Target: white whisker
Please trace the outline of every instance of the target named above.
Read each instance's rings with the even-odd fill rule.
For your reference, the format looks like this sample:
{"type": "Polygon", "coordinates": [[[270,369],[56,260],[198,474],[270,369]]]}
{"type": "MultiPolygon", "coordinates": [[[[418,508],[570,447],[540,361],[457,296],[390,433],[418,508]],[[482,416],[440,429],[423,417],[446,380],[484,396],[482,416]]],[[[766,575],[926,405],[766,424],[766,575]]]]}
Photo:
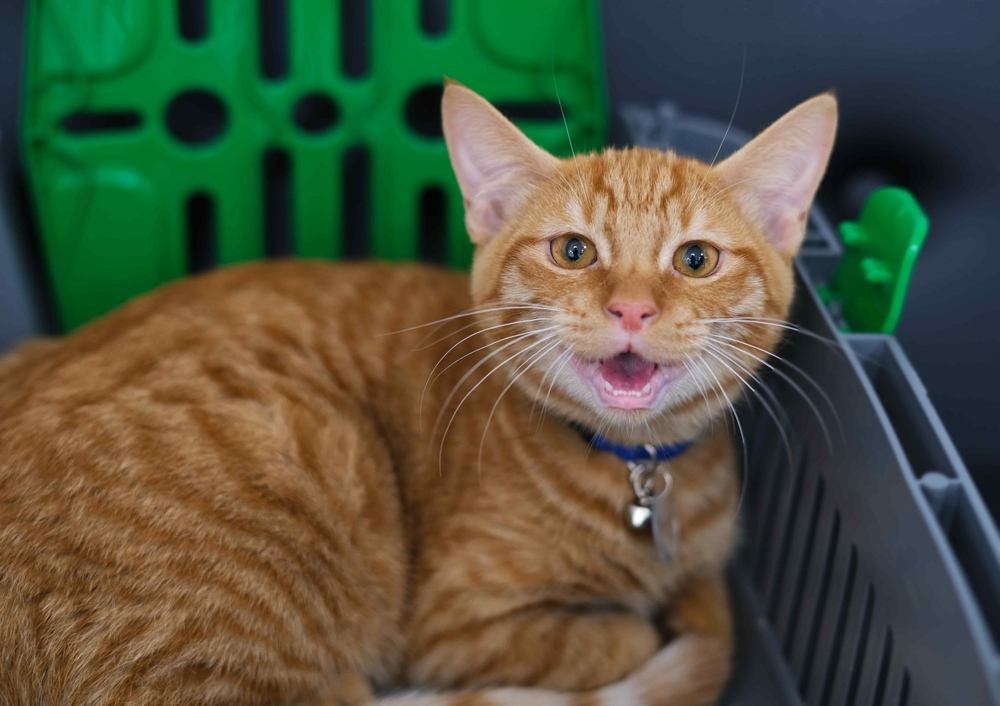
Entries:
{"type": "Polygon", "coordinates": [[[747,445],[743,427],[735,408],[724,387],[718,377],[708,364],[708,362],[695,357],[692,362],[701,363],[714,380],[716,395],[721,394],[729,408],[738,430],[743,448],[745,457],[747,445]]]}
{"type": "Polygon", "coordinates": [[[749,357],[768,368],[791,386],[804,400],[810,407],[825,436],[829,450],[833,452],[832,440],[824,420],[817,407],[805,390],[794,381],[791,377],[763,358],[740,348],[735,343],[749,347],[769,355],[773,355],[775,359],[791,367],[796,371],[818,391],[826,402],[840,426],[840,420],[836,409],[826,392],[804,371],[793,363],[762,348],[741,340],[717,334],[710,334],[706,336],[717,343],[749,357]]]}
{"type": "Polygon", "coordinates": [[[715,395],[718,399],[720,390],[724,397],[739,434],[742,453],[742,475],[740,492],[734,514],[738,516],[742,506],[746,491],[746,475],[749,466],[748,457],[748,448],[746,438],[742,424],[734,406],[725,391],[718,378],[706,361],[696,358],[691,361],[700,363],[709,373],[716,382],[715,395]]]}
{"type": "Polygon", "coordinates": [[[560,94],[557,81],[554,64],[553,63],[552,71],[553,83],[558,105],[564,126],[571,153],[575,158],[575,151],[570,133],[566,116],[560,94]]]}
{"type": "Polygon", "coordinates": [[[700,376],[695,374],[696,372],[689,364],[691,357],[690,355],[685,355],[682,363],[688,373],[692,378],[697,386],[700,393],[705,403],[707,419],[712,419],[713,416],[710,403],[707,396],[703,383],[700,376]]]}
{"type": "Polygon", "coordinates": [[[717,347],[717,343],[710,342],[706,342],[706,348],[711,350],[736,366],[747,376],[744,380],[748,378],[756,383],[759,387],[768,397],[775,407],[780,413],[781,418],[790,424],[790,421],[782,405],[773,391],[759,376],[756,372],[734,356],[726,351],[717,347]]]}
{"type": "Polygon", "coordinates": [[[731,116],[719,145],[709,167],[714,166],[724,146],[733,125],[740,103],[743,91],[747,58],[747,46],[745,43],[743,46],[740,75],[737,94],[731,116]]]}
{"type": "Polygon", "coordinates": [[[556,340],[531,355],[526,361],[521,363],[515,370],[510,379],[499,394],[492,407],[483,430],[477,456],[477,474],[481,475],[482,459],[486,436],[491,423],[504,396],[520,377],[524,375],[536,362],[559,346],[560,342],[556,340]]]}
{"type": "Polygon", "coordinates": [[[474,308],[435,320],[393,331],[376,334],[380,337],[399,334],[444,323],[458,319],[481,314],[527,309],[559,312],[563,311],[557,307],[544,305],[524,304],[515,304],[517,305],[495,306],[487,308],[474,308]]]}
{"type": "Polygon", "coordinates": [[[543,418],[548,409],[548,403],[557,377],[571,360],[573,356],[572,351],[567,351],[565,358],[550,381],[542,406],[543,411],[542,414],[543,418]]]}
{"type": "Polygon", "coordinates": [[[441,356],[429,372],[421,392],[419,405],[418,409],[422,409],[427,390],[435,381],[449,369],[470,355],[497,344],[517,337],[545,331],[555,330],[558,326],[544,327],[514,334],[486,344],[466,353],[450,363],[439,371],[437,370],[441,364],[453,350],[469,339],[487,332],[514,325],[541,322],[548,322],[553,320],[549,317],[521,320],[495,325],[468,335],[453,345],[441,356]]]}
{"type": "Polygon", "coordinates": [[[462,385],[481,367],[500,353],[521,341],[534,335],[534,331],[515,336],[510,341],[505,343],[489,353],[470,367],[459,379],[453,386],[446,397],[439,410],[432,429],[431,439],[433,437],[433,433],[438,427],[449,404],[462,385]]]}
{"type": "MultiPolygon", "coordinates": [[[[444,444],[451,426],[464,403],[481,385],[497,371],[516,358],[541,345],[557,335],[553,333],[546,336],[537,341],[530,344],[508,357],[485,374],[461,399],[451,415],[443,431],[439,448],[438,457],[439,473],[443,468],[443,460],[444,444]]],[[[447,406],[447,399],[438,416],[439,421],[442,417],[447,406]]],[[[438,427],[438,421],[436,420],[431,436],[432,439],[438,427]]],[[[455,389],[449,396],[448,401],[452,398],[455,389]]]]}
{"type": "Polygon", "coordinates": [[[428,332],[418,343],[413,352],[425,350],[443,341],[471,328],[479,326],[482,322],[475,320],[448,333],[433,339],[425,343],[430,337],[435,335],[445,324],[441,324],[433,330],[428,332]]]}
{"type": "Polygon", "coordinates": [[[541,428],[544,418],[549,396],[556,381],[558,375],[572,356],[572,349],[567,349],[556,357],[549,365],[545,373],[542,378],[536,393],[529,418],[533,418],[539,406],[539,401],[542,396],[542,391],[547,380],[551,377],[551,381],[549,385],[548,392],[544,397],[544,401],[541,405],[541,411],[539,415],[536,431],[541,428]]]}
{"type": "Polygon", "coordinates": [[[767,399],[752,385],[745,379],[721,356],[714,350],[712,346],[707,346],[705,351],[719,362],[731,372],[735,378],[759,400],[761,404],[774,421],[783,442],[789,463],[790,467],[794,465],[791,449],[791,445],[784,426],[779,418],[778,414],[772,408],[767,399]]]}
{"type": "Polygon", "coordinates": [[[780,319],[776,319],[749,317],[726,317],[711,319],[699,319],[698,323],[724,323],[747,324],[769,326],[794,332],[822,342],[836,349],[840,354],[844,355],[843,346],[839,341],[826,337],[799,326],[780,319]]]}

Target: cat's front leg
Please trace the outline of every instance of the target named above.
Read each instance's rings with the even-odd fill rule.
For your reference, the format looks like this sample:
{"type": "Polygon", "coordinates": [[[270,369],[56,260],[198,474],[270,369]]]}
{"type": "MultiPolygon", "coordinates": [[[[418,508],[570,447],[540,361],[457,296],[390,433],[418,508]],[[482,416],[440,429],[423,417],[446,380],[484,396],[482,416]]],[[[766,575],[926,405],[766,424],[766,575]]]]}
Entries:
{"type": "Polygon", "coordinates": [[[412,657],[409,661],[408,680],[414,685],[452,688],[505,685],[531,686],[571,691],[590,690],[626,678],[653,656],[662,644],[661,636],[649,620],[634,613],[606,609],[596,610],[538,604],[496,614],[482,614],[458,623],[442,623],[440,628],[431,627],[412,642],[412,657]]]}
{"type": "Polygon", "coordinates": [[[729,651],[732,645],[733,622],[728,593],[723,576],[719,575],[693,577],[684,582],[680,590],[673,598],[664,615],[665,626],[670,633],[676,636],[692,633],[716,639],[729,651]]]}
{"type": "Polygon", "coordinates": [[[326,700],[322,702],[322,706],[365,706],[376,702],[370,681],[360,673],[348,672],[337,676],[331,688],[331,694],[326,700]]]}
{"type": "Polygon", "coordinates": [[[688,579],[665,612],[665,627],[673,636],[669,643],[630,678],[608,690],[608,695],[613,699],[621,697],[622,702],[638,702],[651,706],[714,706],[730,676],[733,645],[732,615],[724,579],[721,575],[688,579]]]}

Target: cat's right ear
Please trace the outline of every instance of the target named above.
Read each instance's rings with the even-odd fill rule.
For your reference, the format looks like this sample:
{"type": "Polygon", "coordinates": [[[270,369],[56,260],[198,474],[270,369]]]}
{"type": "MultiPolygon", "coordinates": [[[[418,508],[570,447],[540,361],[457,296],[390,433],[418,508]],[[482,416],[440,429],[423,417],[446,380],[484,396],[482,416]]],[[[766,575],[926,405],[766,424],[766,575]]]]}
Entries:
{"type": "Polygon", "coordinates": [[[442,103],[443,130],[452,166],[463,196],[466,226],[472,240],[478,244],[485,243],[500,232],[511,215],[517,211],[535,186],[555,172],[559,160],[537,146],[485,99],[466,87],[446,79],[442,103]]]}
{"type": "Polygon", "coordinates": [[[778,252],[790,258],[796,254],[804,238],[809,210],[827,165],[835,138],[838,114],[837,102],[832,93],[825,93],[801,103],[723,162],[713,168],[736,199],[778,252]]]}

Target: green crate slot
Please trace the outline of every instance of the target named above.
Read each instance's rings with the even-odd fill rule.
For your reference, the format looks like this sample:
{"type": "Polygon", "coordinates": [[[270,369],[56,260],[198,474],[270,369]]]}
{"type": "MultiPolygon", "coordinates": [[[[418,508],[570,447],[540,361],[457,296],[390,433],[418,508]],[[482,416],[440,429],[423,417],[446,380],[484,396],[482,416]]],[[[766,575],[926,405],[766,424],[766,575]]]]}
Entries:
{"type": "Polygon", "coordinates": [[[461,200],[440,134],[438,106],[443,75],[467,84],[507,111],[532,139],[555,154],[569,154],[568,132],[577,151],[601,147],[608,131],[597,0],[450,0],[340,0],[34,0],[30,3],[22,132],[26,165],[58,317],[69,330],[162,283],[213,266],[280,255],[325,258],[370,256],[390,260],[434,260],[462,268],[472,253],[463,225],[461,200]]]}

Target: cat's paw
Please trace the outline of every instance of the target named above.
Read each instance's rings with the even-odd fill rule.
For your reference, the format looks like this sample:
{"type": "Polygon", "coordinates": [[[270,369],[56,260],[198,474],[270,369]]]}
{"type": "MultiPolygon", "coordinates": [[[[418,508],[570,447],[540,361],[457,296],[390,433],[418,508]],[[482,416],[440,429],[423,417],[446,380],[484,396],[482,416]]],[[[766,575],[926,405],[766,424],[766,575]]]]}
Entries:
{"type": "Polygon", "coordinates": [[[629,677],[601,691],[606,704],[634,704],[646,706],[669,706],[682,703],[686,706],[710,706],[716,702],[729,676],[731,665],[731,655],[727,644],[717,638],[688,633],[681,636],[666,645],[645,664],[629,677]]]}

